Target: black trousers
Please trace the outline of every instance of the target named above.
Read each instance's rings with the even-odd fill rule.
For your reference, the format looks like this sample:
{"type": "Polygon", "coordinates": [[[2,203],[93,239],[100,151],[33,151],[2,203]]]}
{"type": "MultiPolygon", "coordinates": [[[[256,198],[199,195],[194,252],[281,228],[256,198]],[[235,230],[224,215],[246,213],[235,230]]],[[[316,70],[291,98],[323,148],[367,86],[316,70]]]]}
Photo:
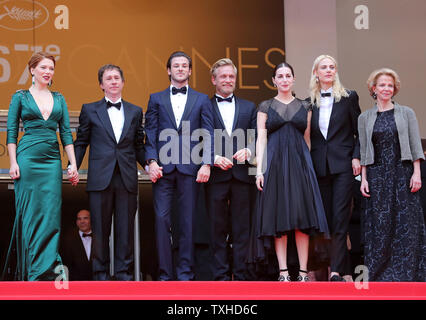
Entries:
{"type": "Polygon", "coordinates": [[[114,274],[116,279],[123,281],[133,280],[134,266],[134,222],[137,205],[137,194],[128,192],[123,183],[118,167],[117,165],[109,185],[105,190],[89,192],[89,198],[91,214],[91,223],[93,235],[93,240],[92,267],[94,275],[94,280],[110,280],[109,272],[110,262],[109,237],[111,232],[112,217],[114,213],[114,252],[114,274]]]}
{"type": "Polygon", "coordinates": [[[330,174],[328,170],[326,177],[318,177],[318,182],[329,228],[331,236],[330,253],[330,264],[331,272],[337,272],[343,275],[348,274],[349,252],[347,246],[347,236],[351,215],[351,209],[353,194],[353,181],[354,179],[352,171],[335,174],[330,174]]]}
{"type": "Polygon", "coordinates": [[[213,258],[212,267],[213,280],[231,280],[231,273],[234,280],[250,280],[246,263],[249,242],[250,222],[250,194],[255,185],[242,182],[233,178],[230,181],[210,183],[205,186],[207,210],[210,224],[210,246],[213,258]],[[227,237],[231,233],[232,241],[232,271],[230,267],[231,263],[229,259],[227,237]]]}

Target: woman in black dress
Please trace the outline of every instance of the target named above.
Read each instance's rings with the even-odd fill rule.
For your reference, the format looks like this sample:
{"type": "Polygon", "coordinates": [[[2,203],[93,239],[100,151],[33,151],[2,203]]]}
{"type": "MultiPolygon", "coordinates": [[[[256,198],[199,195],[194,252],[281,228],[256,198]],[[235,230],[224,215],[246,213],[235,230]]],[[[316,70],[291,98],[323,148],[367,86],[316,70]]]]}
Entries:
{"type": "Polygon", "coordinates": [[[375,106],[361,114],[358,121],[360,138],[362,175],[361,186],[361,193],[368,198],[364,219],[364,263],[368,269],[369,281],[426,281],[425,263],[426,259],[426,247],[424,218],[418,191],[421,187],[420,159],[424,159],[418,125],[414,111],[391,100],[397,94],[400,88],[399,78],[395,71],[385,68],[374,71],[370,76],[367,82],[370,93],[376,101],[375,106]]]}
{"type": "Polygon", "coordinates": [[[319,190],[309,151],[310,143],[309,135],[311,113],[307,104],[293,96],[292,91],[294,80],[293,68],[288,63],[281,63],[275,67],[272,80],[278,91],[277,96],[261,103],[259,107],[257,119],[258,137],[256,145],[257,172],[256,179],[256,184],[259,191],[258,196],[256,231],[257,238],[262,241],[260,252],[272,245],[273,240],[280,271],[278,281],[290,281],[287,265],[287,239],[290,232],[294,231],[300,267],[298,281],[308,281],[307,270],[309,243],[309,234],[316,232],[329,232],[319,190]]]}

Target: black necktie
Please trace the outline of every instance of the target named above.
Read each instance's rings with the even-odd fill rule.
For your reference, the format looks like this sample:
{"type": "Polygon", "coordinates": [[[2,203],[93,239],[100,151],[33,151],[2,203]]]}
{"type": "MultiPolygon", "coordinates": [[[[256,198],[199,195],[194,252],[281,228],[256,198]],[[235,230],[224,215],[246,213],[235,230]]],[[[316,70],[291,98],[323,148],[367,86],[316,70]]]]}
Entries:
{"type": "Polygon", "coordinates": [[[89,233],[87,234],[84,233],[82,234],[83,238],[86,237],[92,237],[92,233],[89,233]]]}
{"type": "Polygon", "coordinates": [[[187,92],[187,87],[185,86],[179,89],[174,87],[172,87],[172,94],[174,95],[178,93],[186,94],[187,92]]]}
{"type": "Polygon", "coordinates": [[[233,96],[231,96],[227,98],[223,98],[219,96],[215,95],[216,98],[218,102],[222,102],[225,101],[231,103],[232,103],[233,96]]]}
{"type": "Polygon", "coordinates": [[[119,111],[121,107],[121,102],[113,103],[111,101],[107,101],[107,104],[108,108],[112,107],[116,107],[119,111]]]}
{"type": "Polygon", "coordinates": [[[331,93],[329,92],[324,92],[326,93],[321,93],[321,97],[331,97],[331,93]]]}

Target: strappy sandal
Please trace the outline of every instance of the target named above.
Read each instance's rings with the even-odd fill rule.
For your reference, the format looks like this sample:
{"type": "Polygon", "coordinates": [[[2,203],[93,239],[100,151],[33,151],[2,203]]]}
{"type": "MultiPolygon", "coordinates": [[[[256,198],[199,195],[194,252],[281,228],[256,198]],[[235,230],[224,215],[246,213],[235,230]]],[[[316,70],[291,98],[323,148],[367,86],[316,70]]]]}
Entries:
{"type": "MultiPolygon", "coordinates": [[[[291,280],[289,275],[285,276],[286,275],[282,275],[280,274],[278,278],[278,281],[283,282],[290,282],[291,280]]],[[[280,269],[279,271],[281,272],[279,273],[284,272],[288,272],[288,269],[280,269]]]]}
{"type": "Polygon", "coordinates": [[[303,273],[307,275],[303,276],[302,276],[299,274],[297,278],[297,281],[302,282],[309,282],[310,280],[308,276],[308,272],[304,270],[299,270],[299,273],[303,273]]]}

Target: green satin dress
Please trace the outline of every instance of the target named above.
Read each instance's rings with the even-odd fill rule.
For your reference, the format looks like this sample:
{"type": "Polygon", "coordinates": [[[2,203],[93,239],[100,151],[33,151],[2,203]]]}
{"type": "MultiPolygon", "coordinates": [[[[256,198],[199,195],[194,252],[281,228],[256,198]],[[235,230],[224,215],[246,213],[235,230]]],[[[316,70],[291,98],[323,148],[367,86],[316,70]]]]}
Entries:
{"type": "Polygon", "coordinates": [[[62,168],[59,145],[56,132],[58,128],[62,144],[65,146],[73,143],[69,122],[69,117],[67,108],[64,98],[60,93],[52,92],[54,103],[51,115],[45,121],[31,93],[27,90],[19,90],[13,96],[9,108],[7,126],[7,143],[17,143],[19,124],[21,118],[25,132],[17,147],[17,160],[20,170],[20,178],[14,181],[16,216],[4,272],[10,269],[12,253],[16,253],[16,270],[12,271],[14,280],[26,280],[30,281],[41,280],[48,281],[57,279],[61,271],[62,261],[58,252],[60,232],[62,195],[62,168]]]}

